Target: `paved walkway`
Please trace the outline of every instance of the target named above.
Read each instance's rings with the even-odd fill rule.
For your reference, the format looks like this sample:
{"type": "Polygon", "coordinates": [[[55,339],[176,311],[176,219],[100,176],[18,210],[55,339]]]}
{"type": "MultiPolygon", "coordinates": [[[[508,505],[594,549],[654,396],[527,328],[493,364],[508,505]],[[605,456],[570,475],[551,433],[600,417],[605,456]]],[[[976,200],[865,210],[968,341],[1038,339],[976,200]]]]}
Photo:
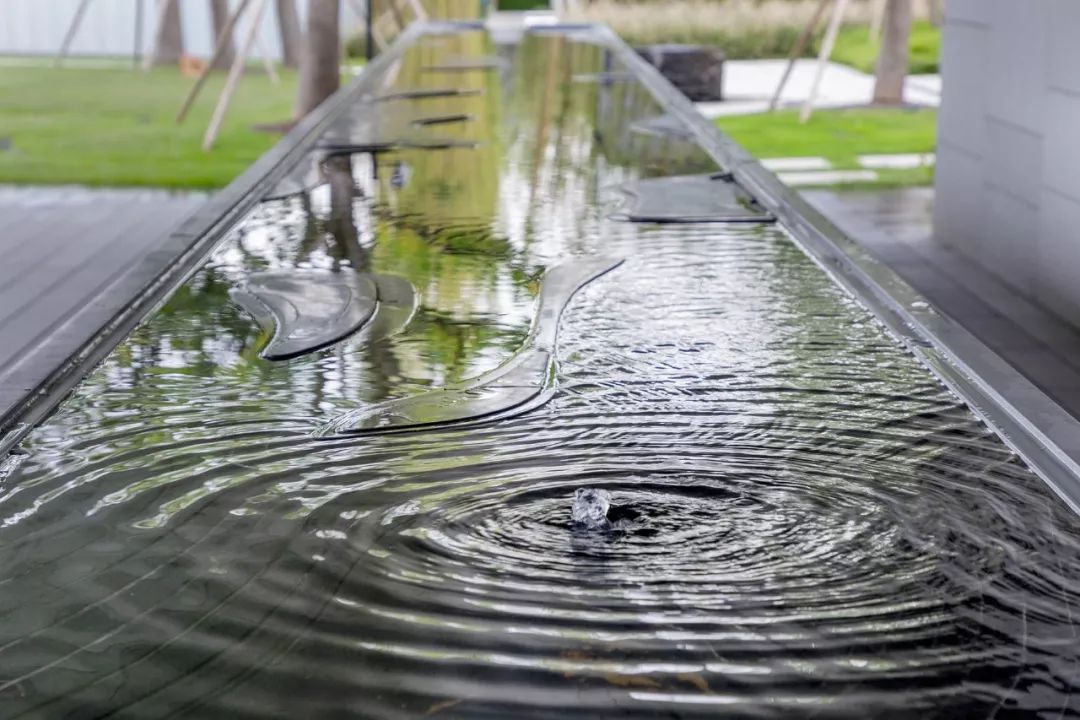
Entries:
{"type": "Polygon", "coordinates": [[[901,170],[933,167],[936,163],[936,157],[933,153],[923,154],[897,154],[863,155],[857,157],[858,168],[835,168],[828,159],[821,157],[795,157],[763,159],[761,163],[776,174],[786,184],[793,187],[822,186],[837,185],[848,183],[872,183],[880,180],[878,170],[901,170]]]}
{"type": "MultiPolygon", "coordinates": [[[[767,112],[770,100],[782,76],[787,60],[776,60],[750,60],[728,61],[724,64],[724,102],[697,102],[698,109],[709,118],[767,112]]],[[[831,108],[867,105],[873,97],[874,77],[849,66],[837,63],[828,63],[815,107],[831,108]]],[[[816,60],[798,60],[780,101],[784,107],[801,107],[809,94],[817,67],[816,60]]],[[[941,79],[939,75],[918,75],[907,78],[905,95],[907,102],[937,108],[941,95],[941,79]]]]}
{"type": "Polygon", "coordinates": [[[1080,330],[1029,299],[971,261],[932,239],[933,190],[924,188],[889,191],[839,192],[824,190],[803,191],[804,196],[835,223],[919,291],[942,312],[952,317],[1074,415],[1080,418],[1080,330]]]}
{"type": "MultiPolygon", "coordinates": [[[[146,281],[144,260],[162,248],[170,230],[205,201],[205,194],[178,194],[153,190],[92,190],[75,187],[35,188],[0,186],[0,215],[4,220],[4,230],[0,235],[0,418],[10,411],[85,344],[104,325],[139,292],[146,281]]],[[[155,258],[162,268],[172,260],[172,256],[155,258]]]]}

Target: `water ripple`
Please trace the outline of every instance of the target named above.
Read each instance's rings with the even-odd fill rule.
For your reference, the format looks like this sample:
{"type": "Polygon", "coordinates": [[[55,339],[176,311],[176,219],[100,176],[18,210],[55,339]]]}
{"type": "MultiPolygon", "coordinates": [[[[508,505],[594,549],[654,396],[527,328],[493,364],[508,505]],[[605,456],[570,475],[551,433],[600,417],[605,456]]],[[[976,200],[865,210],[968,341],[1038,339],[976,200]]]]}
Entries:
{"type": "MultiPolygon", "coordinates": [[[[268,204],[251,215],[192,280],[113,354],[0,472],[0,706],[4,717],[468,718],[725,717],[1078,717],[1080,522],[1015,456],[775,226],[648,226],[611,222],[588,190],[634,178],[610,153],[601,163],[592,120],[504,132],[506,160],[491,179],[494,143],[457,156],[411,156],[412,180],[379,201],[417,222],[392,224],[365,199],[355,200],[358,252],[375,272],[401,275],[416,286],[420,307],[409,328],[377,342],[349,341],[282,364],[261,360],[259,332],[227,298],[245,271],[342,264],[318,197],[268,204]],[[552,401],[527,413],[467,428],[444,426],[397,434],[313,437],[326,419],[449,385],[504,363],[527,336],[538,276],[563,258],[603,253],[628,258],[617,274],[581,289],[562,315],[552,401]],[[584,532],[570,525],[571,497],[581,487],[602,488],[637,516],[610,531],[584,532]],[[495,220],[472,207],[486,180],[505,197],[495,220]],[[465,196],[442,182],[426,200],[408,193],[452,172],[461,163],[465,196]]],[[[565,49],[565,88],[547,65],[536,71],[567,113],[592,113],[603,90],[643,118],[660,110],[631,83],[573,83],[575,74],[609,72],[597,47],[565,49]]],[[[414,67],[437,64],[476,34],[462,34],[411,58],[414,67]]],[[[424,101],[452,114],[453,95],[424,101]]],[[[499,97],[493,83],[467,102],[499,97]]],[[[489,73],[471,73],[462,82],[497,82],[489,73]]]]}

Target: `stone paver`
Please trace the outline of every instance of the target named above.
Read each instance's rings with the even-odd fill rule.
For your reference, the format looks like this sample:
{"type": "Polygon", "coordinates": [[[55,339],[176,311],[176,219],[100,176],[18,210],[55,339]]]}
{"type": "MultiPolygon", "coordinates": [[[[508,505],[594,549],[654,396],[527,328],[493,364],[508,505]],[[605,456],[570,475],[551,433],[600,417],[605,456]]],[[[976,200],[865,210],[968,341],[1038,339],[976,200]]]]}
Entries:
{"type": "Polygon", "coordinates": [[[790,157],[788,158],[772,158],[760,160],[763,165],[772,172],[787,172],[820,171],[833,169],[831,164],[827,159],[819,157],[790,157]]]}
{"type": "Polygon", "coordinates": [[[900,154],[878,155],[865,155],[859,156],[858,161],[861,166],[868,169],[912,169],[934,165],[936,161],[935,154],[930,153],[926,154],[900,154]]]}
{"type": "MultiPolygon", "coordinates": [[[[787,61],[782,59],[770,60],[742,60],[726,62],[724,68],[724,91],[725,101],[697,103],[698,109],[709,118],[766,112],[771,98],[783,74],[787,61]]],[[[874,77],[841,63],[829,63],[824,74],[816,106],[820,108],[834,108],[864,105],[870,102],[873,95],[874,77]]],[[[804,59],[797,62],[780,101],[783,107],[802,106],[809,94],[817,68],[816,60],[804,59]]],[[[914,104],[937,107],[941,97],[940,76],[911,76],[906,83],[906,100],[914,104]]]]}
{"type": "Polygon", "coordinates": [[[6,416],[85,344],[141,291],[147,280],[145,264],[165,267],[174,257],[162,251],[170,232],[205,201],[205,193],[184,194],[157,190],[99,190],[76,187],[30,187],[0,186],[0,217],[4,217],[4,232],[0,234],[0,418],[6,416]]]}
{"type": "Polygon", "coordinates": [[[776,173],[781,181],[792,187],[830,185],[853,183],[875,182],[879,177],[875,171],[869,170],[825,170],[823,171],[784,172],[776,173]]]}

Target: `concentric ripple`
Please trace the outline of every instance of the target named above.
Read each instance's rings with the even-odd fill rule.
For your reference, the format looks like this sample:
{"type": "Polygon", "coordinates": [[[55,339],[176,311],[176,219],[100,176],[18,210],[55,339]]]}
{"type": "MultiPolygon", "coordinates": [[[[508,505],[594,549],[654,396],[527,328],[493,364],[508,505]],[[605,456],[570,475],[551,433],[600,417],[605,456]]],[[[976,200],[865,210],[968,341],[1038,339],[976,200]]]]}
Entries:
{"type": "MultiPolygon", "coordinates": [[[[970,412],[795,246],[780,226],[638,225],[609,220],[603,190],[654,172],[699,173],[701,153],[631,131],[632,122],[662,111],[636,82],[582,83],[575,76],[620,73],[600,47],[549,36],[525,40],[505,73],[457,73],[464,86],[485,92],[424,99],[433,114],[474,113],[476,133],[500,139],[467,151],[428,151],[351,166],[364,197],[309,195],[265,204],[239,225],[206,265],[101,365],[0,472],[0,717],[7,718],[765,718],[1073,718],[1080,715],[1080,521],[970,412]],[[327,418],[434,391],[501,366],[526,340],[539,277],[566,258],[625,256],[619,271],[581,289],[562,314],[552,399],[545,406],[478,426],[431,426],[404,433],[314,437],[327,418]],[[271,363],[258,356],[266,339],[228,296],[237,279],[251,272],[351,268],[404,278],[416,289],[417,311],[398,333],[372,333],[290,360],[271,363]],[[583,487],[604,488],[627,518],[610,531],[580,531],[569,524],[573,493],[583,487]],[[392,182],[398,159],[413,168],[408,184],[392,182]]],[[[387,92],[441,88],[420,71],[456,56],[489,57],[482,33],[462,33],[407,54],[387,92]]]]}

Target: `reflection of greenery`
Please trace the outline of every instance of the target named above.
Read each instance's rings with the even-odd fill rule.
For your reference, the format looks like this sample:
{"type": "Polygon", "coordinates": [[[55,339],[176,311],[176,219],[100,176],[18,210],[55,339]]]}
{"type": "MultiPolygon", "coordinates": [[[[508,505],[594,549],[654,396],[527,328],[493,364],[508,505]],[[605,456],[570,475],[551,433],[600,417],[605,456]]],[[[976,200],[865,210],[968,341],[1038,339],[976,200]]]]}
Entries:
{"type": "Polygon", "coordinates": [[[490,221],[448,226],[429,225],[422,216],[395,215],[390,212],[382,214],[386,227],[414,233],[435,249],[443,253],[453,254],[480,255],[496,258],[507,259],[511,257],[512,250],[506,238],[495,234],[490,226],[490,221]]]}
{"type": "Polygon", "coordinates": [[[507,68],[434,73],[428,69],[454,60],[488,58],[497,52],[483,32],[466,32],[423,39],[405,53],[386,93],[416,88],[477,90],[479,94],[396,101],[407,115],[426,117],[468,113],[471,121],[423,126],[412,131],[430,140],[475,141],[476,146],[436,150],[415,148],[327,163],[333,190],[264,205],[237,228],[215,256],[107,361],[107,371],[94,380],[132,389],[140,407],[152,408],[187,402],[224,406],[237,403],[261,416],[323,419],[356,404],[411,394],[480,374],[511,357],[527,334],[541,274],[556,258],[589,250],[605,214],[596,204],[598,190],[635,176],[686,165],[671,141],[629,132],[629,122],[661,111],[650,95],[632,83],[581,83],[576,76],[613,70],[603,48],[551,36],[534,36],[501,57],[515,61],[507,68]],[[269,338],[230,300],[228,292],[250,272],[308,266],[334,272],[367,271],[406,277],[418,290],[419,308],[410,325],[397,337],[370,343],[361,335],[327,349],[287,362],[265,362],[257,354],[269,338]]]}

